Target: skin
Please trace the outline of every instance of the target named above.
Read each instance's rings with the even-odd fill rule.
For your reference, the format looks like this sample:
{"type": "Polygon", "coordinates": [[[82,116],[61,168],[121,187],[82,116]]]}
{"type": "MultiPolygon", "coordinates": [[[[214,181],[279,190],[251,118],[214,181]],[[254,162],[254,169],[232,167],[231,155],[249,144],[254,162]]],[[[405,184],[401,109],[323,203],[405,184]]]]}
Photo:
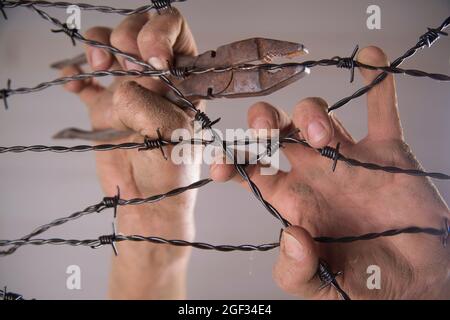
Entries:
{"type": "MultiPolygon", "coordinates": [[[[316,274],[319,257],[328,262],[334,271],[345,272],[337,281],[353,299],[450,298],[449,273],[450,252],[440,245],[440,239],[424,235],[407,235],[342,245],[317,245],[311,236],[340,236],[382,231],[395,227],[417,226],[442,228],[444,217],[449,217],[449,209],[429,179],[375,172],[339,164],[336,172],[332,174],[330,160],[323,158],[313,150],[297,145],[286,145],[283,151],[291,163],[292,171],[269,176],[259,176],[259,164],[248,168],[251,178],[257,183],[266,199],[292,223],[282,234],[280,254],[273,273],[274,279],[283,290],[302,298],[321,299],[339,299],[335,290],[329,287],[319,291],[321,283],[316,274]],[[366,268],[374,264],[381,268],[381,290],[368,290],[366,268]]],[[[326,113],[327,103],[319,98],[304,99],[295,108],[292,116],[264,102],[257,103],[248,110],[249,127],[256,129],[277,129],[289,133],[295,126],[313,147],[335,146],[340,141],[342,154],[364,161],[407,168],[420,167],[404,140],[398,111],[394,79],[390,76],[368,94],[368,136],[357,143],[334,115],[326,113]]],[[[191,117],[162,97],[166,89],[157,79],[116,79],[108,89],[94,81],[74,82],[67,85],[65,89],[77,94],[87,106],[93,129],[111,128],[136,132],[127,141],[142,141],[143,137],[157,138],[156,130],[160,128],[164,138],[169,139],[172,131],[179,128],[192,129],[191,117]]],[[[120,256],[113,258],[110,280],[110,297],[116,299],[185,299],[186,273],[190,249],[148,244],[119,243],[120,256]]],[[[115,30],[98,27],[88,30],[85,37],[110,44],[149,62],[158,69],[165,69],[176,55],[193,55],[197,53],[195,42],[183,17],[176,10],[160,15],[146,14],[125,19],[115,30]]],[[[159,152],[116,151],[96,154],[98,175],[105,194],[114,196],[116,185],[121,186],[122,198],[143,197],[168,191],[177,187],[187,185],[199,179],[199,166],[176,166],[162,158],[159,152]]],[[[155,204],[120,208],[118,219],[119,233],[153,235],[171,239],[193,240],[195,231],[193,219],[196,191],[191,191],[155,204]]],[[[139,68],[98,49],[85,49],[92,70],[139,68]]],[[[219,183],[232,180],[246,187],[231,165],[217,164],[211,167],[211,177],[219,183]]],[[[360,51],[358,60],[366,64],[387,65],[389,60],[379,48],[369,47],[360,51]]],[[[363,79],[366,84],[377,75],[375,71],[361,70],[363,79]]],[[[81,73],[80,67],[68,67],[62,71],[64,76],[81,73]]]]}

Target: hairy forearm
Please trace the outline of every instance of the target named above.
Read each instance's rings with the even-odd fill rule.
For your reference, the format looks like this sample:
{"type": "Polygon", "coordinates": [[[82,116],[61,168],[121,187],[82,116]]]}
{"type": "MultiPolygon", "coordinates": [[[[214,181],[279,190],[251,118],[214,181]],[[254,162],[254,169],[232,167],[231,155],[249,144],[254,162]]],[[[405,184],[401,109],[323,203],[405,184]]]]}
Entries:
{"type": "MultiPolygon", "coordinates": [[[[130,242],[120,242],[118,246],[119,255],[112,258],[112,269],[110,275],[109,297],[113,299],[184,299],[186,294],[186,273],[190,252],[190,248],[179,248],[166,245],[130,242]]],[[[171,239],[178,238],[191,238],[193,234],[187,234],[185,230],[194,229],[189,227],[178,228],[176,221],[171,221],[164,216],[170,215],[169,207],[158,206],[128,207],[121,209],[118,219],[118,233],[132,235],[157,236],[171,239]],[[179,232],[176,230],[184,230],[179,232]]]]}

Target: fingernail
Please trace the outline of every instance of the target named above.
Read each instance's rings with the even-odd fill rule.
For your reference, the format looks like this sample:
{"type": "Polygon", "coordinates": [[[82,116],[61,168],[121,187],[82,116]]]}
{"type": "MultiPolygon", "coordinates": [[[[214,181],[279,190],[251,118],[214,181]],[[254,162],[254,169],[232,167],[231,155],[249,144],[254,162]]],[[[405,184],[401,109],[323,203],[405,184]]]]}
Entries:
{"type": "Polygon", "coordinates": [[[318,121],[316,121],[311,123],[308,127],[308,137],[311,142],[319,142],[326,137],[328,133],[324,126],[318,121]]]}
{"type": "Polygon", "coordinates": [[[93,67],[95,68],[100,66],[104,63],[107,58],[107,53],[100,49],[93,49],[91,55],[91,62],[93,67]]]}
{"type": "Polygon", "coordinates": [[[305,255],[302,244],[295,238],[287,232],[283,232],[282,238],[283,244],[283,249],[287,256],[296,261],[302,261],[305,256],[305,255]]]}
{"type": "Polygon", "coordinates": [[[152,66],[157,70],[163,70],[167,69],[167,63],[164,63],[160,58],[156,57],[151,57],[148,61],[148,63],[152,66]]]}
{"type": "Polygon", "coordinates": [[[125,63],[125,68],[128,70],[136,70],[141,71],[143,69],[142,66],[136,64],[130,61],[126,60],[125,59],[124,65],[125,63]]]}

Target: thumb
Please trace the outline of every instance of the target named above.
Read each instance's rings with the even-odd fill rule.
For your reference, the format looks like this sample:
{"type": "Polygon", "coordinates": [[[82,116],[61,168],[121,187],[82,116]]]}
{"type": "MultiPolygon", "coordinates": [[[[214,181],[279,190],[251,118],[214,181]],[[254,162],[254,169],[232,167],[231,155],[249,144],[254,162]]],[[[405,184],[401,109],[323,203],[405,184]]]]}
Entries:
{"type": "Polygon", "coordinates": [[[280,242],[280,254],[277,262],[274,268],[273,275],[276,282],[285,292],[304,298],[316,298],[320,295],[324,299],[329,292],[327,289],[320,291],[321,282],[317,274],[319,262],[318,250],[316,244],[308,231],[300,227],[293,226],[286,229],[283,233],[280,242]]]}

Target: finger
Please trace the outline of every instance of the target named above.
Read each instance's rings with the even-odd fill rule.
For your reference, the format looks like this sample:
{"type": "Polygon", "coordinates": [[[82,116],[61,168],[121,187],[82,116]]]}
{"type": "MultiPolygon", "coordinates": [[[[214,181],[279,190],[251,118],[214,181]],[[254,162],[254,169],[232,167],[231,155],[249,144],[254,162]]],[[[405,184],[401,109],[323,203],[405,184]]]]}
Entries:
{"type": "MultiPolygon", "coordinates": [[[[71,81],[67,83],[64,85],[64,89],[75,94],[79,94],[83,89],[91,83],[91,80],[87,79],[83,80],[77,81],[71,81]]],[[[61,76],[64,77],[70,77],[75,76],[81,73],[82,71],[79,66],[73,65],[65,67],[60,71],[61,76]]]]}
{"type": "MultiPolygon", "coordinates": [[[[367,98],[368,110],[368,134],[370,138],[379,139],[403,139],[403,135],[399,116],[396,92],[395,84],[393,75],[389,74],[385,80],[369,91],[367,98]]],[[[371,46],[360,51],[357,60],[362,63],[375,66],[389,66],[389,61],[385,53],[379,48],[371,46]]],[[[359,68],[366,84],[370,83],[382,72],[359,68]]]]}
{"type": "MultiPolygon", "coordinates": [[[[102,70],[106,70],[110,69],[113,64],[115,60],[113,56],[108,52],[102,49],[101,49],[86,45],[85,50],[88,62],[93,71],[97,71],[102,70]]],[[[104,44],[109,45],[110,43],[110,36],[112,32],[111,28],[101,27],[95,27],[88,30],[85,35],[86,39],[97,41],[104,44]]]]}
{"type": "Polygon", "coordinates": [[[147,23],[143,27],[138,36],[138,45],[142,59],[154,67],[159,70],[167,69],[173,61],[174,53],[193,56],[197,54],[197,50],[190,29],[185,20],[178,10],[174,8],[171,10],[167,10],[161,14],[157,14],[153,13],[147,23]]]}
{"type": "MultiPolygon", "coordinates": [[[[90,108],[101,109],[98,105],[100,96],[105,93],[106,89],[91,79],[85,79],[87,80],[72,81],[64,85],[64,88],[68,91],[78,95],[83,102],[90,108]]],[[[78,66],[69,66],[62,69],[61,74],[64,77],[68,77],[78,75],[84,71],[78,66]]]]}
{"type": "MultiPolygon", "coordinates": [[[[148,20],[147,14],[140,14],[127,17],[120,23],[118,27],[114,29],[111,35],[111,44],[115,47],[124,52],[132,55],[137,58],[141,59],[137,42],[137,38],[139,33],[141,29],[145,24],[148,20]]],[[[142,67],[131,62],[121,57],[118,57],[118,60],[124,70],[141,70],[142,67]]]]}
{"type": "Polygon", "coordinates": [[[331,142],[334,135],[334,129],[327,111],[328,105],[322,98],[308,98],[303,100],[294,108],[293,117],[294,125],[301,131],[303,136],[312,147],[317,148],[321,148],[326,146],[331,142]]]}
{"type": "Polygon", "coordinates": [[[273,277],[277,284],[285,291],[291,294],[299,296],[303,298],[310,298],[317,297],[318,294],[325,295],[330,292],[325,289],[319,293],[319,289],[321,285],[321,282],[317,275],[319,260],[317,248],[315,243],[308,231],[300,227],[293,226],[288,228],[283,232],[280,243],[280,254],[273,270],[273,277]]]}
{"type": "Polygon", "coordinates": [[[132,81],[121,83],[116,91],[113,98],[114,112],[114,120],[115,128],[122,130],[132,130],[139,133],[143,136],[156,137],[156,129],[160,130],[165,139],[170,139],[172,131],[176,129],[190,127],[190,119],[186,113],[159,95],[132,81]]]}

